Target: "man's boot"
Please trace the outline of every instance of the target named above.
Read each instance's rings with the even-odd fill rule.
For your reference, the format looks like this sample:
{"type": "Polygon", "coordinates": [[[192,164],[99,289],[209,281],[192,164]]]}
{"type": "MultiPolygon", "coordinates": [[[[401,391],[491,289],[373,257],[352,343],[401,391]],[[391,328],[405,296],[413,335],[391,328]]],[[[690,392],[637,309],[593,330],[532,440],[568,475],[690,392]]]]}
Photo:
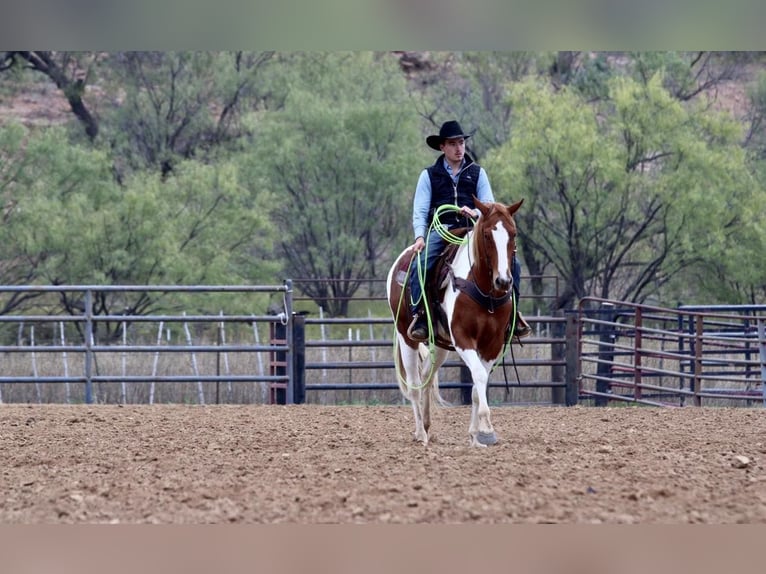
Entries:
{"type": "Polygon", "coordinates": [[[532,334],[532,330],[530,326],[523,317],[520,311],[516,311],[515,327],[513,337],[516,341],[527,337],[532,334]]]}
{"type": "Polygon", "coordinates": [[[417,307],[413,312],[413,320],[408,330],[408,336],[415,341],[427,341],[429,333],[427,315],[422,307],[417,307]]]}

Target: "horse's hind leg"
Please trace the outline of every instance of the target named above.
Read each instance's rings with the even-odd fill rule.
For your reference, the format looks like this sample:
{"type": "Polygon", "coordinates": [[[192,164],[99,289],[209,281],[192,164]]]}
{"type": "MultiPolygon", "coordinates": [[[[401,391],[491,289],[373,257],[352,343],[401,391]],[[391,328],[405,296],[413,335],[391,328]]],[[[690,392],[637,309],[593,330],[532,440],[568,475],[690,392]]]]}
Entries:
{"type": "Polygon", "coordinates": [[[428,437],[427,430],[424,424],[423,407],[422,395],[423,395],[420,371],[420,364],[418,349],[409,348],[400,338],[399,355],[401,362],[399,372],[399,381],[400,389],[403,394],[411,403],[413,411],[415,422],[414,440],[420,441],[425,445],[428,441],[428,437]]]}
{"type": "Polygon", "coordinates": [[[414,389],[410,392],[412,396],[411,400],[415,421],[414,440],[422,442],[425,447],[428,443],[429,438],[427,430],[430,423],[430,417],[424,412],[423,401],[423,397],[428,393],[424,393],[421,389],[414,389]]]}
{"type": "Polygon", "coordinates": [[[429,351],[425,346],[421,346],[420,351],[420,378],[424,381],[422,393],[422,409],[423,427],[430,441],[434,439],[434,434],[431,429],[431,412],[432,400],[438,396],[438,370],[447,357],[448,351],[437,347],[432,361],[429,351]]]}

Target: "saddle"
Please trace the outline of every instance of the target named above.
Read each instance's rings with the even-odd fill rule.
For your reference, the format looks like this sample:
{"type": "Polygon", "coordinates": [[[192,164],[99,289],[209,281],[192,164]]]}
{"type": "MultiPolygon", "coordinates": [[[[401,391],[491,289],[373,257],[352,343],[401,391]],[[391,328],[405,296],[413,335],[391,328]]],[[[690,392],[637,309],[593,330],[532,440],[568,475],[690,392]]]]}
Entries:
{"type": "MultiPolygon", "coordinates": [[[[424,293],[431,306],[430,310],[434,328],[441,325],[442,329],[435,328],[435,345],[450,350],[454,350],[449,339],[442,336],[441,333],[446,333],[449,329],[447,318],[442,309],[441,305],[448,282],[452,262],[460,245],[447,243],[436,262],[432,271],[427,278],[424,293]]],[[[405,291],[404,296],[408,301],[410,297],[410,288],[408,278],[408,272],[410,261],[410,257],[402,257],[396,273],[396,279],[399,285],[404,286],[405,291]]],[[[465,227],[450,229],[451,234],[458,237],[464,237],[471,228],[465,227]]],[[[409,306],[403,306],[402,312],[407,312],[408,321],[412,320],[410,313],[409,306]]]]}

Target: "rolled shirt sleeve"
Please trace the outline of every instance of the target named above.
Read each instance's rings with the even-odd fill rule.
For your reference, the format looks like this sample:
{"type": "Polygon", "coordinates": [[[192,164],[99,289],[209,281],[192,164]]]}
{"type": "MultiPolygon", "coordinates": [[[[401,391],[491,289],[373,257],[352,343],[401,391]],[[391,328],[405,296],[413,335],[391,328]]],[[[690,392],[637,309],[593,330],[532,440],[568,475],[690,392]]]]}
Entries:
{"type": "Polygon", "coordinates": [[[477,184],[477,190],[476,197],[483,202],[495,202],[491,186],[486,172],[483,167],[481,167],[477,184]]]}
{"type": "Polygon", "coordinates": [[[421,173],[417,182],[413,206],[413,218],[412,222],[415,240],[419,237],[425,237],[428,224],[428,215],[430,207],[431,197],[431,185],[428,171],[424,169],[421,173]]]}

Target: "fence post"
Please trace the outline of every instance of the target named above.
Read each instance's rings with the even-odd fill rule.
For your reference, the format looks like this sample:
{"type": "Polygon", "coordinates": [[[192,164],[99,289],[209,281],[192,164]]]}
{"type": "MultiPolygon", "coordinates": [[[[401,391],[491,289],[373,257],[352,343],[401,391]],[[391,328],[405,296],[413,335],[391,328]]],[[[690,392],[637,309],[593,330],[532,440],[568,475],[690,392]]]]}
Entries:
{"type": "Polygon", "coordinates": [[[306,391],[305,384],[305,315],[293,313],[293,369],[292,373],[293,377],[293,403],[302,405],[305,401],[305,395],[306,391]]]}
{"type": "Polygon", "coordinates": [[[642,365],[643,341],[643,314],[641,306],[635,308],[634,323],[635,323],[634,350],[634,356],[633,360],[634,366],[634,399],[638,402],[642,397],[643,380],[642,365]]]}
{"type": "Polygon", "coordinates": [[[703,319],[702,315],[695,315],[695,335],[694,342],[695,346],[694,359],[694,375],[692,380],[694,385],[693,392],[694,406],[702,406],[702,397],[699,395],[702,390],[702,378],[703,342],[704,332],[703,319]]]}
{"type": "Polygon", "coordinates": [[[763,404],[766,408],[766,324],[760,317],[757,321],[758,336],[759,344],[760,367],[762,390],[763,400],[763,404]]]}
{"type": "Polygon", "coordinates": [[[470,405],[472,402],[472,397],[473,381],[471,373],[467,366],[461,364],[460,369],[460,378],[461,386],[460,390],[461,396],[462,405],[470,405]]]}
{"type": "Polygon", "coordinates": [[[580,331],[577,313],[566,313],[566,320],[565,334],[566,344],[566,371],[565,375],[566,383],[566,406],[572,406],[577,404],[579,398],[580,366],[580,331]]]}
{"type": "Polygon", "coordinates": [[[288,347],[286,351],[270,351],[270,375],[286,376],[286,383],[269,383],[269,402],[273,404],[293,404],[295,400],[295,382],[294,367],[295,355],[294,351],[295,321],[292,305],[292,280],[287,279],[283,282],[286,288],[284,296],[284,310],[278,313],[280,319],[270,324],[271,339],[270,344],[288,347]]]}
{"type": "Polygon", "coordinates": [[[286,373],[288,378],[285,399],[286,404],[294,404],[294,376],[293,363],[294,359],[293,338],[293,327],[295,318],[293,315],[293,307],[292,296],[293,292],[291,279],[286,279],[284,282],[286,288],[285,297],[285,310],[287,322],[286,329],[286,339],[287,349],[285,357],[286,367],[286,373]]]}
{"type": "Polygon", "coordinates": [[[84,364],[86,381],[85,396],[85,400],[87,404],[91,404],[93,400],[92,395],[93,390],[92,387],[93,337],[92,291],[86,288],[85,295],[85,366],[84,364]]]}
{"type": "Polygon", "coordinates": [[[594,406],[607,406],[609,400],[605,395],[611,391],[611,384],[603,379],[611,377],[612,373],[611,365],[614,361],[614,328],[603,323],[612,322],[615,320],[611,309],[614,305],[611,303],[603,302],[600,308],[594,312],[600,321],[596,326],[596,331],[599,340],[598,355],[599,360],[596,371],[599,378],[596,383],[596,389],[599,394],[595,397],[594,406]]]}
{"type": "MultiPolygon", "coordinates": [[[[566,351],[567,347],[565,339],[566,333],[566,324],[554,321],[551,325],[551,333],[554,339],[559,339],[561,342],[555,342],[551,344],[551,360],[556,361],[564,359],[566,355],[566,351]]],[[[566,404],[566,389],[561,387],[551,387],[551,403],[558,405],[566,404]]],[[[553,365],[551,368],[551,381],[556,382],[561,381],[565,379],[565,367],[558,365],[553,365]]],[[[564,314],[560,311],[555,311],[554,317],[560,317],[564,314]]]]}
{"type": "MultiPolygon", "coordinates": [[[[286,352],[281,350],[270,350],[270,376],[282,376],[286,375],[286,352]]],[[[286,336],[287,326],[278,320],[270,324],[270,340],[269,344],[275,346],[286,345],[286,336]]],[[[272,383],[269,383],[269,404],[286,404],[286,388],[280,383],[272,383]]]]}

